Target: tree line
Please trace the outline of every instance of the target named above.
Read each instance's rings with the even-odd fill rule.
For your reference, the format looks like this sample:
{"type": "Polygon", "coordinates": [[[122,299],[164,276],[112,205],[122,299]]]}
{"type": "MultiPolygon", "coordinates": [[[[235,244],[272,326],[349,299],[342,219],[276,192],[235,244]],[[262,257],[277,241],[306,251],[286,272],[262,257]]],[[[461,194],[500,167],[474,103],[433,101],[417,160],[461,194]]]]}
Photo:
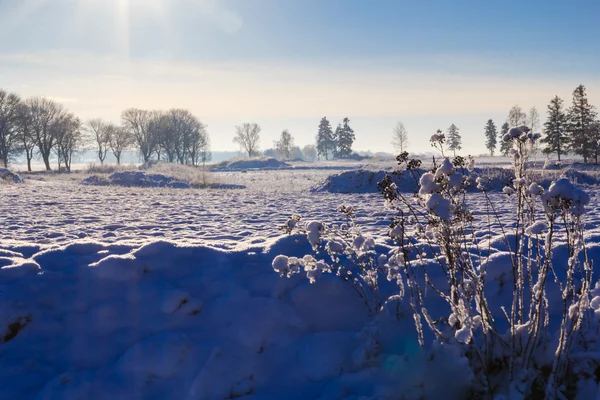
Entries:
{"type": "Polygon", "coordinates": [[[27,161],[28,171],[32,170],[31,163],[35,155],[40,155],[47,170],[51,170],[50,160],[52,156],[56,156],[58,170],[64,169],[70,172],[73,155],[94,145],[99,162],[103,164],[109,152],[113,153],[119,165],[123,151],[137,150],[145,163],[152,158],[184,164],[199,165],[211,160],[210,139],[205,125],[187,110],[177,109],[166,111],[151,111],[131,108],[122,112],[120,125],[98,119],[92,119],[84,123],[59,103],[44,97],[35,97],[23,99],[17,94],[0,89],[0,165],[7,166],[19,155],[24,155],[27,161]]]}
{"type": "MultiPolygon", "coordinates": [[[[585,163],[592,160],[598,165],[600,154],[600,123],[595,107],[588,102],[585,85],[578,85],[572,93],[572,105],[565,110],[563,101],[558,95],[552,98],[547,107],[547,118],[542,130],[543,138],[539,141],[543,145],[542,152],[547,155],[556,154],[559,161],[564,154],[571,153],[582,156],[585,163]]],[[[492,120],[488,120],[485,127],[486,147],[493,157],[498,141],[506,134],[511,126],[527,125],[535,131],[541,128],[537,111],[533,106],[528,116],[519,106],[515,105],[510,111],[507,120],[502,126],[500,132],[497,131],[496,126],[492,120]]],[[[511,148],[510,143],[500,140],[500,153],[506,156],[511,148]]]]}
{"type": "MultiPolygon", "coordinates": [[[[273,143],[273,147],[262,152],[263,155],[276,157],[282,159],[288,159],[301,158],[309,161],[313,161],[320,157],[327,159],[331,157],[338,158],[347,158],[353,155],[352,146],[355,140],[354,130],[350,126],[350,122],[349,118],[344,118],[334,132],[328,119],[324,116],[320,122],[316,139],[316,145],[308,144],[301,149],[294,145],[294,139],[290,132],[286,129],[282,131],[279,139],[273,143]]],[[[248,157],[258,156],[262,153],[259,148],[259,144],[261,128],[257,123],[246,123],[236,127],[236,133],[233,140],[248,157]]]]}
{"type": "MultiPolygon", "coordinates": [[[[394,129],[391,144],[400,153],[402,153],[408,149],[409,140],[408,139],[408,132],[403,123],[399,121],[394,129]]],[[[446,130],[445,136],[447,140],[445,141],[447,150],[452,151],[456,156],[456,151],[462,149],[462,139],[459,128],[453,123],[446,130]]],[[[443,130],[438,130],[437,133],[442,134],[443,130]]]]}

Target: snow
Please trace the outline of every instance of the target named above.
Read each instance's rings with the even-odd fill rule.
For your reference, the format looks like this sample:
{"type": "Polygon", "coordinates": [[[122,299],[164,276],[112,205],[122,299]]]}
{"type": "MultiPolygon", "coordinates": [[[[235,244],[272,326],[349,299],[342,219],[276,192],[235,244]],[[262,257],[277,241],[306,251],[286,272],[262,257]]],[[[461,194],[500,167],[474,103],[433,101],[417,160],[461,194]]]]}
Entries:
{"type": "Polygon", "coordinates": [[[244,170],[255,169],[266,170],[275,169],[290,168],[291,164],[273,158],[265,157],[258,157],[260,158],[241,159],[223,162],[214,167],[213,170],[218,171],[223,171],[244,170]]]}
{"type": "Polygon", "coordinates": [[[530,225],[526,228],[526,233],[530,234],[531,235],[537,235],[541,234],[546,231],[548,227],[546,223],[542,221],[538,221],[530,225]]]}
{"type": "Polygon", "coordinates": [[[5,168],[0,168],[0,183],[23,183],[23,180],[15,173],[5,168]]]}
{"type": "Polygon", "coordinates": [[[164,187],[184,189],[190,188],[190,183],[183,181],[179,181],[174,178],[160,174],[150,174],[143,172],[123,171],[125,172],[117,172],[109,176],[108,179],[93,175],[83,180],[81,184],[102,186],[111,185],[115,185],[129,187],[164,187]]]}
{"type": "MultiPolygon", "coordinates": [[[[464,355],[445,345],[419,354],[411,311],[406,303],[393,304],[375,320],[353,288],[337,276],[324,273],[329,267],[326,259],[302,257],[323,238],[323,223],[340,225],[348,221],[337,212],[339,204],[351,204],[356,210],[356,223],[363,229],[351,246],[358,252],[379,251],[378,265],[401,266],[404,255],[394,250],[393,241],[404,234],[401,224],[390,227],[391,214],[380,195],[360,182],[378,183],[365,172],[347,171],[346,193],[306,190],[331,175],[342,176],[342,169],[218,172],[231,185],[246,185],[238,190],[177,190],[167,187],[135,187],[83,185],[57,177],[40,180],[26,178],[24,185],[3,185],[0,198],[0,399],[129,399],[133,398],[214,399],[230,398],[265,399],[394,399],[400,393],[409,398],[462,398],[469,381],[464,355]],[[285,235],[277,226],[302,227],[308,235],[285,235]],[[358,190],[348,181],[361,174],[358,190]],[[307,219],[289,218],[296,212],[307,219]]],[[[485,254],[492,310],[496,311],[510,299],[510,229],[505,239],[497,221],[484,217],[486,204],[478,195],[466,194],[475,215],[474,234],[482,239],[479,250],[485,254]]],[[[594,212],[600,204],[594,190],[583,191],[560,180],[550,187],[543,180],[526,188],[532,195],[571,200],[594,212]]],[[[590,260],[600,258],[600,215],[585,213],[590,260]]],[[[499,220],[509,225],[515,209],[504,193],[490,192],[499,220]]],[[[441,218],[447,216],[447,206],[431,182],[427,206],[441,218]]],[[[475,315],[455,334],[458,342],[467,343],[479,324],[475,315]]],[[[568,261],[565,239],[557,233],[556,266],[568,261]]],[[[451,186],[471,177],[442,164],[451,186]]],[[[527,225],[527,234],[544,234],[547,228],[543,222],[527,225]]],[[[449,318],[450,310],[432,305],[432,318],[449,318]]],[[[333,254],[346,248],[341,241],[326,242],[333,254]]],[[[581,396],[597,392],[596,382],[589,382],[581,396]]],[[[591,299],[591,307],[600,309],[600,290],[591,299]]],[[[434,264],[433,256],[425,253],[422,266],[434,264]]],[[[394,268],[388,268],[389,277],[396,290],[394,268]]]]}

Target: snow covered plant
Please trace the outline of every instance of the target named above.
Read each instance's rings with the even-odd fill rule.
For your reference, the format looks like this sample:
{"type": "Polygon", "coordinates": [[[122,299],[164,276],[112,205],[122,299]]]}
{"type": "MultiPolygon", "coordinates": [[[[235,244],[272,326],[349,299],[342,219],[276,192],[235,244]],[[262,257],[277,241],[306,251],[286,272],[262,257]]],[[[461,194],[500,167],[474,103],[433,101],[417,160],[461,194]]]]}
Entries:
{"type": "MultiPolygon", "coordinates": [[[[353,210],[347,206],[340,209],[348,218],[348,224],[329,226],[319,221],[311,221],[300,228],[300,216],[293,216],[284,227],[287,233],[303,231],[315,252],[325,252],[329,259],[317,259],[311,255],[300,258],[276,256],[272,267],[282,275],[289,276],[304,271],[311,282],[321,273],[334,273],[353,286],[372,312],[378,313],[387,302],[404,301],[412,312],[419,344],[424,348],[426,339],[432,337],[435,343],[456,348],[469,362],[472,397],[485,399],[574,398],[582,383],[591,380],[600,364],[594,358],[600,330],[600,285],[592,286],[592,268],[586,253],[583,220],[590,197],[565,178],[558,179],[546,189],[536,182],[527,167],[527,160],[535,142],[540,136],[525,126],[511,128],[502,139],[512,144],[514,176],[502,190],[503,202],[509,201],[512,208],[508,223],[497,213],[497,196],[490,196],[484,178],[475,174],[473,158],[434,159],[431,170],[423,172],[420,160],[409,160],[407,152],[396,157],[401,168],[394,175],[414,179],[420,189],[413,196],[402,193],[390,174],[377,185],[395,216],[386,233],[391,247],[376,246],[373,239],[362,234],[353,219],[353,210]],[[506,265],[498,266],[488,238],[499,232],[504,242],[506,265]],[[471,184],[479,189],[473,196],[481,196],[485,206],[472,213],[467,188],[471,184]],[[383,281],[390,281],[399,288],[390,297],[382,296],[383,281]],[[505,274],[513,284],[504,291],[504,278],[505,274]],[[557,239],[567,245],[554,249],[557,239]],[[498,284],[507,295],[498,296],[498,284]],[[565,246],[568,259],[560,258],[565,246]],[[577,351],[577,363],[573,362],[573,351],[577,351]],[[483,225],[489,232],[480,232],[483,225]]],[[[444,136],[439,132],[431,137],[432,146],[443,152],[444,136]]]]}
{"type": "Polygon", "coordinates": [[[326,257],[318,259],[311,255],[306,255],[301,258],[278,255],[273,261],[272,266],[280,275],[288,277],[299,273],[304,272],[311,283],[315,282],[318,276],[324,273],[334,274],[350,284],[361,298],[371,313],[378,313],[382,306],[382,302],[379,293],[379,277],[387,260],[385,257],[379,256],[375,250],[375,242],[373,238],[362,233],[360,229],[354,222],[355,211],[352,207],[342,206],[338,209],[345,217],[347,222],[337,225],[328,225],[320,221],[308,221],[303,228],[298,225],[302,217],[294,214],[281,229],[288,233],[296,232],[305,234],[317,256],[320,254],[326,257]]]}

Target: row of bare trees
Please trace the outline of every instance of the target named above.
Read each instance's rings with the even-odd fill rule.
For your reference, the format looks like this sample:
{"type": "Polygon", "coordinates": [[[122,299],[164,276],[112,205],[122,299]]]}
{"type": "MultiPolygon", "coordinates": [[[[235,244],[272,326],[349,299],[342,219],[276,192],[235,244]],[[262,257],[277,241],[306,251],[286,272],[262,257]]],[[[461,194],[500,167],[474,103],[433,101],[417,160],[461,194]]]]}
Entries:
{"type": "Polygon", "coordinates": [[[145,163],[154,157],[159,160],[195,165],[204,164],[211,160],[212,156],[209,136],[205,125],[186,109],[172,109],[168,111],[151,111],[131,108],[121,112],[122,126],[118,127],[98,120],[92,120],[89,124],[96,140],[99,159],[103,162],[101,156],[109,146],[120,163],[120,153],[123,149],[136,148],[145,163]],[[98,127],[93,129],[92,125],[98,127]]]}
{"type": "Polygon", "coordinates": [[[56,156],[58,170],[63,168],[70,172],[73,157],[76,152],[94,147],[99,161],[102,165],[110,151],[120,165],[123,152],[136,149],[145,163],[153,158],[170,162],[195,165],[204,164],[211,160],[210,139],[205,125],[187,110],[177,109],[166,111],[151,111],[132,108],[123,111],[120,125],[98,119],[93,119],[84,124],[59,103],[44,97],[34,97],[23,100],[19,95],[0,89],[0,165],[6,166],[17,156],[24,155],[30,172],[32,159],[37,155],[41,157],[47,170],[51,170],[50,157],[56,156]]]}
{"type": "Polygon", "coordinates": [[[80,120],[58,103],[49,99],[41,97],[34,97],[23,100],[20,96],[0,89],[0,164],[7,166],[12,157],[21,153],[25,154],[29,170],[31,171],[31,162],[36,151],[41,157],[47,170],[51,170],[50,161],[51,154],[55,154],[58,164],[58,169],[64,168],[70,170],[73,155],[83,143],[82,126],[80,120]]]}

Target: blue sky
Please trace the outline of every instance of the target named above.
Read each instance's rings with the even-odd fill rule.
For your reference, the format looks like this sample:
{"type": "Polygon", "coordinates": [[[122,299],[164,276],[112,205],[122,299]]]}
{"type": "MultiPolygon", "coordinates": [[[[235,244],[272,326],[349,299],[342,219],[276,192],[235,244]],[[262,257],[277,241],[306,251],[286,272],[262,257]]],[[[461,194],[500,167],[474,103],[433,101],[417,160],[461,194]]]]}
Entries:
{"type": "Polygon", "coordinates": [[[282,130],[288,128],[300,145],[313,142],[320,117],[328,116],[334,125],[348,115],[357,134],[356,149],[379,151],[389,150],[390,135],[397,120],[406,123],[412,150],[428,150],[427,135],[454,123],[461,128],[466,153],[483,153],[483,126],[489,117],[502,124],[511,106],[519,103],[525,110],[535,105],[543,116],[548,100],[557,94],[569,102],[571,92],[580,82],[587,86],[591,102],[600,103],[600,79],[596,73],[600,59],[598,46],[600,2],[591,1],[468,1],[276,0],[0,0],[0,86],[26,96],[43,95],[57,99],[83,119],[99,117],[118,122],[120,111],[127,107],[159,108],[188,107],[209,126],[215,150],[231,149],[235,125],[249,120],[263,126],[262,147],[269,148],[282,130]]]}

